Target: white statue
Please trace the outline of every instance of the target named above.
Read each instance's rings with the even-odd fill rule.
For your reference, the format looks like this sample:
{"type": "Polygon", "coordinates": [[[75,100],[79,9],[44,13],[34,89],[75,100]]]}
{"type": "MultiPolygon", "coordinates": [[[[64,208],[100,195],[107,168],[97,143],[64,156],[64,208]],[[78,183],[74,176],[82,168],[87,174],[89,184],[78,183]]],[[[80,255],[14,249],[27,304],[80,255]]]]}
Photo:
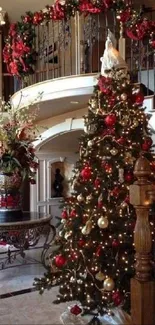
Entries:
{"type": "Polygon", "coordinates": [[[107,39],[105,45],[105,50],[103,55],[104,56],[100,59],[102,63],[101,68],[101,75],[106,77],[110,76],[110,71],[108,70],[111,70],[115,68],[117,70],[124,69],[124,71],[127,75],[128,68],[127,64],[116,49],[116,40],[114,36],[111,32],[112,31],[108,30],[108,34],[107,39]]]}

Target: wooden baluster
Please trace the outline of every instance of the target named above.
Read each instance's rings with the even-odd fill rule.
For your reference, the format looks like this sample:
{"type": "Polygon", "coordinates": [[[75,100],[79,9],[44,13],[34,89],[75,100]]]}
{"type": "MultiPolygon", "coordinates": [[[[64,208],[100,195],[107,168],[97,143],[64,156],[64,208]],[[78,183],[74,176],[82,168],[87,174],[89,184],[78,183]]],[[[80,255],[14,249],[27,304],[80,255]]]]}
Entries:
{"type": "Polygon", "coordinates": [[[151,250],[152,246],[151,233],[149,222],[149,215],[150,199],[148,194],[152,189],[152,184],[148,180],[151,173],[149,161],[145,157],[140,157],[135,165],[135,169],[134,174],[137,178],[137,180],[134,184],[130,186],[130,203],[135,207],[137,218],[134,235],[134,241],[136,254],[135,255],[136,262],[135,265],[135,277],[131,281],[131,311],[132,321],[134,325],[155,325],[155,284],[152,278],[152,271],[151,250]]]}

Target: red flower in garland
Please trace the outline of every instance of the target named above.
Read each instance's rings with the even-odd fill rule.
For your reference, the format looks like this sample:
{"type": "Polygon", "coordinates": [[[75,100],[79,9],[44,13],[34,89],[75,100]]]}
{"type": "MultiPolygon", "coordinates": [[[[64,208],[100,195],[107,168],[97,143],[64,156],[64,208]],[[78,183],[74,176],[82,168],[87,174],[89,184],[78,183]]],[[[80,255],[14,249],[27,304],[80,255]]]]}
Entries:
{"type": "Polygon", "coordinates": [[[94,7],[96,6],[92,4],[91,1],[87,0],[81,0],[79,6],[79,8],[80,12],[93,13],[93,14],[98,13],[102,12],[101,11],[101,8],[94,7]]]}
{"type": "Polygon", "coordinates": [[[64,7],[59,1],[60,0],[57,0],[55,4],[53,5],[55,6],[51,6],[50,9],[50,18],[53,20],[63,20],[65,18],[65,14],[64,7]]]}
{"type": "Polygon", "coordinates": [[[132,14],[131,16],[131,12],[129,8],[126,10],[125,10],[119,14],[120,19],[119,17],[119,19],[122,23],[126,23],[130,18],[131,20],[132,14]]]}
{"type": "Polygon", "coordinates": [[[8,70],[9,68],[10,73],[13,75],[19,75],[18,66],[17,62],[13,61],[9,64],[8,70]]]}
{"type": "Polygon", "coordinates": [[[10,25],[9,34],[12,38],[13,37],[17,34],[16,27],[17,29],[17,24],[13,23],[10,25]]]}

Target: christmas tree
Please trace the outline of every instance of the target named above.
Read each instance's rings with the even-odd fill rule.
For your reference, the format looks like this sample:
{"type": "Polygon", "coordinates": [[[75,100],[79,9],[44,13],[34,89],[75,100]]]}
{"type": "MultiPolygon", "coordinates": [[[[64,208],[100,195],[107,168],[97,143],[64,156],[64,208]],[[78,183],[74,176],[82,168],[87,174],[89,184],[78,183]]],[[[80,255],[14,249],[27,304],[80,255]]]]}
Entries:
{"type": "Polygon", "coordinates": [[[42,291],[46,288],[50,288],[55,284],[59,284],[59,293],[57,302],[72,301],[76,300],[80,302],[85,312],[97,311],[101,315],[115,306],[120,306],[129,311],[130,301],[130,280],[134,273],[134,258],[133,233],[136,217],[135,211],[129,200],[129,186],[134,182],[134,165],[141,152],[149,160],[153,172],[154,167],[153,158],[151,153],[152,141],[148,125],[148,119],[142,107],[144,96],[140,91],[139,86],[131,84],[126,64],[114,46],[114,40],[110,32],[106,42],[104,54],[101,60],[102,64],[101,74],[98,78],[93,95],[89,102],[88,113],[84,118],[85,122],[85,134],[81,139],[79,148],[80,156],[72,181],[74,191],[72,197],[66,200],[61,216],[63,227],[55,241],[60,247],[50,256],[50,272],[43,278],[36,281],[36,286],[42,291]]]}

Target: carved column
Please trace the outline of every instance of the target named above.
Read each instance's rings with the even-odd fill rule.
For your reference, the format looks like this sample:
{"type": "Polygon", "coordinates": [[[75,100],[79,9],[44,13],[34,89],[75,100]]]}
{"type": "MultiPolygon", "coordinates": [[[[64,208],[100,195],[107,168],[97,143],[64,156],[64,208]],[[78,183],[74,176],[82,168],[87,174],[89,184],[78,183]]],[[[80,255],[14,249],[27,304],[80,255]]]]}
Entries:
{"type": "Polygon", "coordinates": [[[135,278],[131,280],[131,310],[132,320],[134,325],[155,325],[155,285],[153,280],[152,282],[152,272],[151,249],[152,245],[151,232],[149,222],[149,215],[150,201],[149,192],[153,193],[152,192],[152,186],[148,179],[151,173],[150,168],[150,164],[148,160],[144,157],[140,157],[135,165],[135,169],[134,173],[137,178],[137,180],[134,184],[130,186],[130,203],[135,207],[137,218],[134,235],[134,242],[136,254],[135,255],[136,262],[135,265],[135,278]]]}

